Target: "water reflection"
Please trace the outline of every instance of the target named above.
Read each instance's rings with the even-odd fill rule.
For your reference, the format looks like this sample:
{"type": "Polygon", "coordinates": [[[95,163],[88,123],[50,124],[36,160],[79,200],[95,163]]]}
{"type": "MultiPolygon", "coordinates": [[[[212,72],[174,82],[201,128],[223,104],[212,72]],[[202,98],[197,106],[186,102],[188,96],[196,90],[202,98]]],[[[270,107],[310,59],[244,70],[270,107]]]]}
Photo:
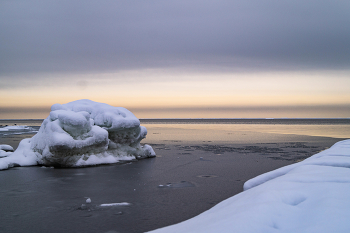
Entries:
{"type": "Polygon", "coordinates": [[[148,131],[148,136],[142,141],[145,143],[152,143],[162,140],[167,143],[184,143],[191,142],[218,143],[222,142],[241,143],[264,143],[273,141],[277,142],[282,140],[285,141],[288,136],[292,142],[296,136],[306,136],[329,137],[343,139],[350,138],[350,125],[293,125],[253,124],[145,124],[148,131]]]}

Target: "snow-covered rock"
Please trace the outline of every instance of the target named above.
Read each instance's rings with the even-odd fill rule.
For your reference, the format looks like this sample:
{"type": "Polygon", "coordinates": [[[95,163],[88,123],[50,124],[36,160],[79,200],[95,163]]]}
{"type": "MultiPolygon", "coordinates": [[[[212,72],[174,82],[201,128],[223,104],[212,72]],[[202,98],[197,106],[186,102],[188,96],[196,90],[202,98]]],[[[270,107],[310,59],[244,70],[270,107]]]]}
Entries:
{"type": "Polygon", "coordinates": [[[7,157],[0,160],[0,169],[5,169],[12,166],[24,166],[41,164],[47,166],[52,166],[73,167],[95,165],[100,164],[115,163],[121,160],[131,160],[137,158],[155,157],[155,153],[150,145],[141,146],[140,141],[146,137],[147,131],[145,127],[140,126],[140,122],[131,112],[124,108],[120,107],[114,107],[106,104],[94,102],[90,100],[79,100],[65,104],[54,104],[51,108],[50,114],[43,122],[37,134],[30,139],[25,139],[21,141],[17,150],[7,157]]]}
{"type": "Polygon", "coordinates": [[[205,212],[191,219],[178,224],[152,231],[152,233],[198,232],[205,233],[221,232],[252,233],[260,232],[269,233],[289,233],[293,232],[308,233],[350,232],[350,200],[349,196],[350,190],[350,140],[346,140],[337,143],[330,148],[315,155],[301,162],[278,169],[258,176],[248,181],[244,185],[245,191],[234,196],[222,202],[205,212]]]}

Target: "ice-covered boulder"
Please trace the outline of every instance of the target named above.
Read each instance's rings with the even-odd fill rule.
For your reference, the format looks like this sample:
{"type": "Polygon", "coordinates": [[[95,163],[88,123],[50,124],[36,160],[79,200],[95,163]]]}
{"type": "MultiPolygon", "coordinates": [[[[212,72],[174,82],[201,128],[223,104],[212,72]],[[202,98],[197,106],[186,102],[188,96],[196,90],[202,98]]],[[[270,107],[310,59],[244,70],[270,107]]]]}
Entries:
{"type": "Polygon", "coordinates": [[[43,122],[37,134],[30,139],[23,140],[15,152],[0,161],[0,170],[6,168],[5,163],[9,166],[20,165],[18,166],[39,164],[49,166],[73,167],[112,163],[115,163],[121,160],[129,160],[137,158],[155,157],[155,154],[151,146],[147,145],[141,146],[140,141],[146,136],[147,132],[146,128],[140,125],[140,121],[127,109],[120,107],[114,107],[109,105],[88,100],[78,100],[65,104],[54,104],[51,108],[50,114],[43,122]]]}

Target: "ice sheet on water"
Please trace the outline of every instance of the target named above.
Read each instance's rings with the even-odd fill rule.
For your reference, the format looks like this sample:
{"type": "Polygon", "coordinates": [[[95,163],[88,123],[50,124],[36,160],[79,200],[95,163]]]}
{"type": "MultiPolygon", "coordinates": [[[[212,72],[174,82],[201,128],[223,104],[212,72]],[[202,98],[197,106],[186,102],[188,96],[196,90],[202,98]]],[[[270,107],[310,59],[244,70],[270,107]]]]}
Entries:
{"type": "Polygon", "coordinates": [[[16,126],[16,125],[14,126],[7,126],[0,128],[0,131],[31,131],[32,129],[32,128],[25,125],[16,126]]]}
{"type": "Polygon", "coordinates": [[[222,202],[205,212],[191,219],[178,224],[153,231],[154,233],[191,232],[242,232],[246,233],[261,232],[271,233],[298,232],[318,233],[323,232],[350,232],[350,201],[349,197],[350,189],[350,140],[345,140],[335,144],[331,148],[314,155],[304,161],[269,172],[256,177],[246,182],[244,186],[245,191],[234,196],[222,202]]]}
{"type": "Polygon", "coordinates": [[[0,135],[12,135],[17,134],[15,135],[21,134],[36,133],[37,131],[34,127],[30,127],[25,125],[13,125],[15,126],[10,126],[0,127],[0,135]]]}
{"type": "Polygon", "coordinates": [[[111,106],[103,103],[99,103],[89,100],[79,100],[64,104],[54,104],[51,108],[50,114],[43,122],[37,134],[30,139],[22,140],[15,152],[5,158],[0,160],[0,169],[5,169],[12,166],[20,166],[37,165],[71,167],[88,166],[100,164],[116,163],[120,160],[131,160],[137,158],[155,157],[155,153],[150,145],[141,146],[140,141],[146,137],[147,131],[145,127],[140,126],[140,122],[131,112],[124,108],[111,106]]]}

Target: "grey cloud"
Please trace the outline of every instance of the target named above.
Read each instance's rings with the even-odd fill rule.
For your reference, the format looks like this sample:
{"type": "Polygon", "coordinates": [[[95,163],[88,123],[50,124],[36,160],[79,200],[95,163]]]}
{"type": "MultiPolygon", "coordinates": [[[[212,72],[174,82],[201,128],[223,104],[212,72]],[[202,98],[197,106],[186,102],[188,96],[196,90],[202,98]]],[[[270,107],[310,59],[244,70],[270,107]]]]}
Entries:
{"type": "Polygon", "coordinates": [[[350,15],[350,1],[300,1],[257,1],[183,1],[154,1],[34,1],[1,1],[0,6],[0,73],[4,74],[46,72],[86,72],[95,71],[182,66],[204,66],[243,67],[247,69],[275,69],[279,68],[298,69],[339,68],[348,69],[350,57],[350,15]]]}

